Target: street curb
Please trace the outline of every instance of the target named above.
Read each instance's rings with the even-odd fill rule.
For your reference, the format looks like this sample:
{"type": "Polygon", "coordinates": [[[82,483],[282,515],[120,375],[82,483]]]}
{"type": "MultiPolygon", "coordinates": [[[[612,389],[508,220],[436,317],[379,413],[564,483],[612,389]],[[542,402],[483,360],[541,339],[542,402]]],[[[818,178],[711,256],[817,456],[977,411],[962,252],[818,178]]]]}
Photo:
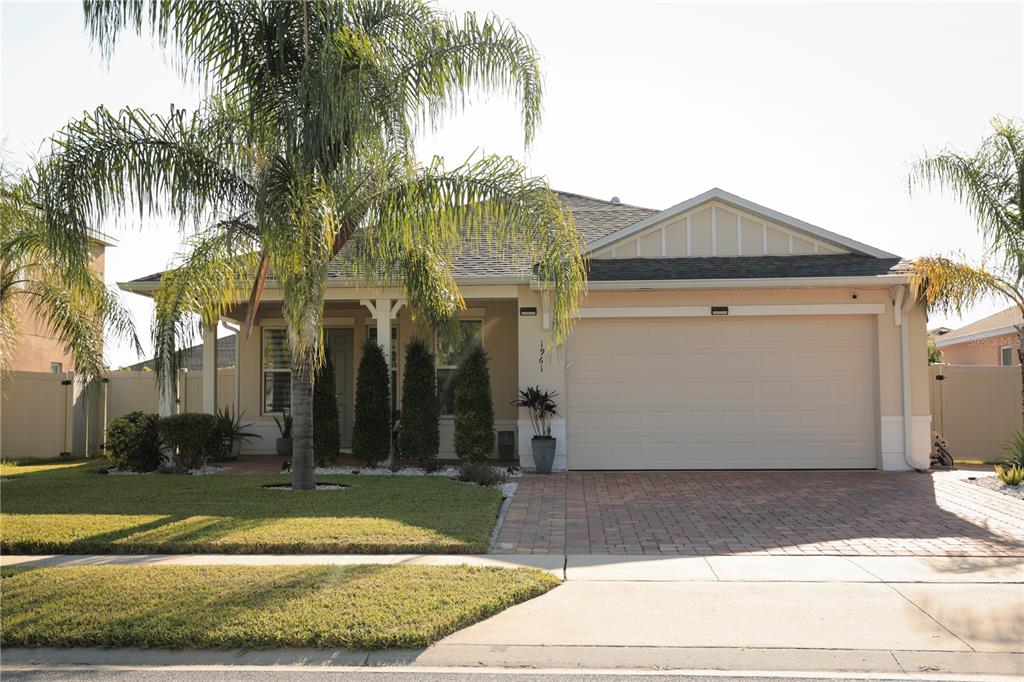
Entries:
{"type": "Polygon", "coordinates": [[[632,647],[441,645],[422,650],[391,650],[365,653],[331,649],[221,650],[94,649],[10,648],[4,650],[4,669],[77,666],[131,668],[135,667],[236,668],[250,666],[273,669],[292,668],[402,668],[407,670],[446,669],[509,669],[593,671],[711,671],[754,674],[861,673],[939,677],[944,675],[1021,676],[1024,672],[1024,653],[949,652],[882,650],[632,647]]]}

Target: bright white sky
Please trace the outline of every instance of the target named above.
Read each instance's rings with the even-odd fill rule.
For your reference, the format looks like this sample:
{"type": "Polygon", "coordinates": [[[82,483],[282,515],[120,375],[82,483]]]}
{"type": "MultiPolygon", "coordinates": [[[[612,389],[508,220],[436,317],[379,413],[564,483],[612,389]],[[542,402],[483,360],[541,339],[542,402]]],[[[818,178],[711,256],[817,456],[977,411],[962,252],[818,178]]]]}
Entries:
{"type": "MultiPolygon", "coordinates": [[[[971,152],[984,136],[992,115],[1021,116],[1024,111],[1024,17],[1021,4],[882,4],[498,3],[442,3],[449,10],[491,11],[514,22],[532,38],[543,57],[547,93],[542,130],[525,158],[518,116],[510,102],[480,103],[419,144],[423,160],[437,153],[455,164],[477,150],[518,156],[560,189],[662,209],[715,186],[855,239],[907,257],[956,251],[978,259],[983,249],[971,219],[951,198],[923,193],[910,198],[905,182],[909,164],[923,153],[949,145],[971,152]]],[[[170,104],[192,109],[200,96],[184,86],[149,40],[125,40],[107,69],[86,40],[79,3],[4,3],[2,7],[2,103],[0,124],[8,163],[23,164],[38,152],[46,136],[86,109],[132,105],[166,113],[170,104]]],[[[179,237],[173,224],[102,226],[120,240],[120,246],[107,252],[107,280],[113,283],[162,270],[178,249],[179,237]]],[[[141,331],[147,336],[152,308],[147,298],[126,294],[141,331]]],[[[114,367],[137,361],[127,348],[110,348],[110,361],[114,367]]],[[[972,321],[1003,307],[995,303],[974,309],[963,321],[972,321]]],[[[931,324],[959,325],[961,321],[933,318],[931,324]]]]}

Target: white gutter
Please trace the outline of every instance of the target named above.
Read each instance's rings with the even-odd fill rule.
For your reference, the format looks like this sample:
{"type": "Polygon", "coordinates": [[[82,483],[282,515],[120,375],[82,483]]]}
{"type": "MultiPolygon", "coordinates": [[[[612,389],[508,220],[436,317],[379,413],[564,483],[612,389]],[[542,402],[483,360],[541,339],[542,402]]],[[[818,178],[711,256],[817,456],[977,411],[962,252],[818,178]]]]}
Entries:
{"type": "MultiPolygon", "coordinates": [[[[456,281],[459,286],[519,285],[529,283],[532,279],[528,276],[497,277],[477,276],[456,277],[456,281]]],[[[400,290],[402,285],[389,284],[382,287],[359,280],[343,279],[333,279],[328,281],[327,288],[332,289],[340,288],[386,290],[391,289],[400,290]]],[[[151,295],[159,285],[159,281],[127,281],[115,283],[121,290],[142,295],[151,295]]],[[[266,290],[273,290],[278,288],[275,282],[268,281],[266,290]]]]}
{"type": "Polygon", "coordinates": [[[913,462],[911,454],[912,442],[912,417],[910,347],[909,327],[907,323],[908,315],[914,304],[914,299],[910,292],[910,286],[904,286],[896,290],[896,298],[893,306],[898,310],[896,322],[900,329],[901,361],[901,387],[904,449],[904,459],[909,467],[920,472],[924,471],[913,462]]]}
{"type": "MultiPolygon", "coordinates": [[[[830,277],[791,277],[671,280],[631,280],[587,282],[587,289],[591,291],[601,290],[715,289],[722,288],[764,288],[873,286],[888,287],[909,283],[909,275],[879,275],[873,276],[830,277]]],[[[545,289],[544,282],[532,282],[531,289],[538,290],[545,289]]]]}

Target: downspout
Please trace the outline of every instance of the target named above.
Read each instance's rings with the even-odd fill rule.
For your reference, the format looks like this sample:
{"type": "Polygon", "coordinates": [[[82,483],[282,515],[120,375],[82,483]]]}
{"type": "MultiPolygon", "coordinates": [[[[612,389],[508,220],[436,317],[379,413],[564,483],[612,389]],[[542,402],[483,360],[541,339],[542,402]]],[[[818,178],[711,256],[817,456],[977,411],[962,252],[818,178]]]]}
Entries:
{"type": "Polygon", "coordinates": [[[926,471],[917,466],[912,460],[912,430],[911,371],[909,327],[907,323],[907,317],[914,304],[914,298],[907,284],[897,290],[896,305],[899,309],[897,323],[900,327],[901,359],[901,387],[904,449],[904,458],[906,463],[910,468],[922,473],[926,471]]]}

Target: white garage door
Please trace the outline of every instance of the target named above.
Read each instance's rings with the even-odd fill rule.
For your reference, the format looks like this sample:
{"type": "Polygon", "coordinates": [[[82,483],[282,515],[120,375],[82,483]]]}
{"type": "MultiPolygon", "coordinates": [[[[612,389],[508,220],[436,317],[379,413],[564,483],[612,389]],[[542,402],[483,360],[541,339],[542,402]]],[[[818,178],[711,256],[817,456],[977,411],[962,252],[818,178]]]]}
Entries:
{"type": "Polygon", "coordinates": [[[566,419],[569,469],[704,469],[877,468],[876,326],[873,317],[793,317],[636,318],[584,319],[579,322],[568,340],[568,388],[566,419]]]}

